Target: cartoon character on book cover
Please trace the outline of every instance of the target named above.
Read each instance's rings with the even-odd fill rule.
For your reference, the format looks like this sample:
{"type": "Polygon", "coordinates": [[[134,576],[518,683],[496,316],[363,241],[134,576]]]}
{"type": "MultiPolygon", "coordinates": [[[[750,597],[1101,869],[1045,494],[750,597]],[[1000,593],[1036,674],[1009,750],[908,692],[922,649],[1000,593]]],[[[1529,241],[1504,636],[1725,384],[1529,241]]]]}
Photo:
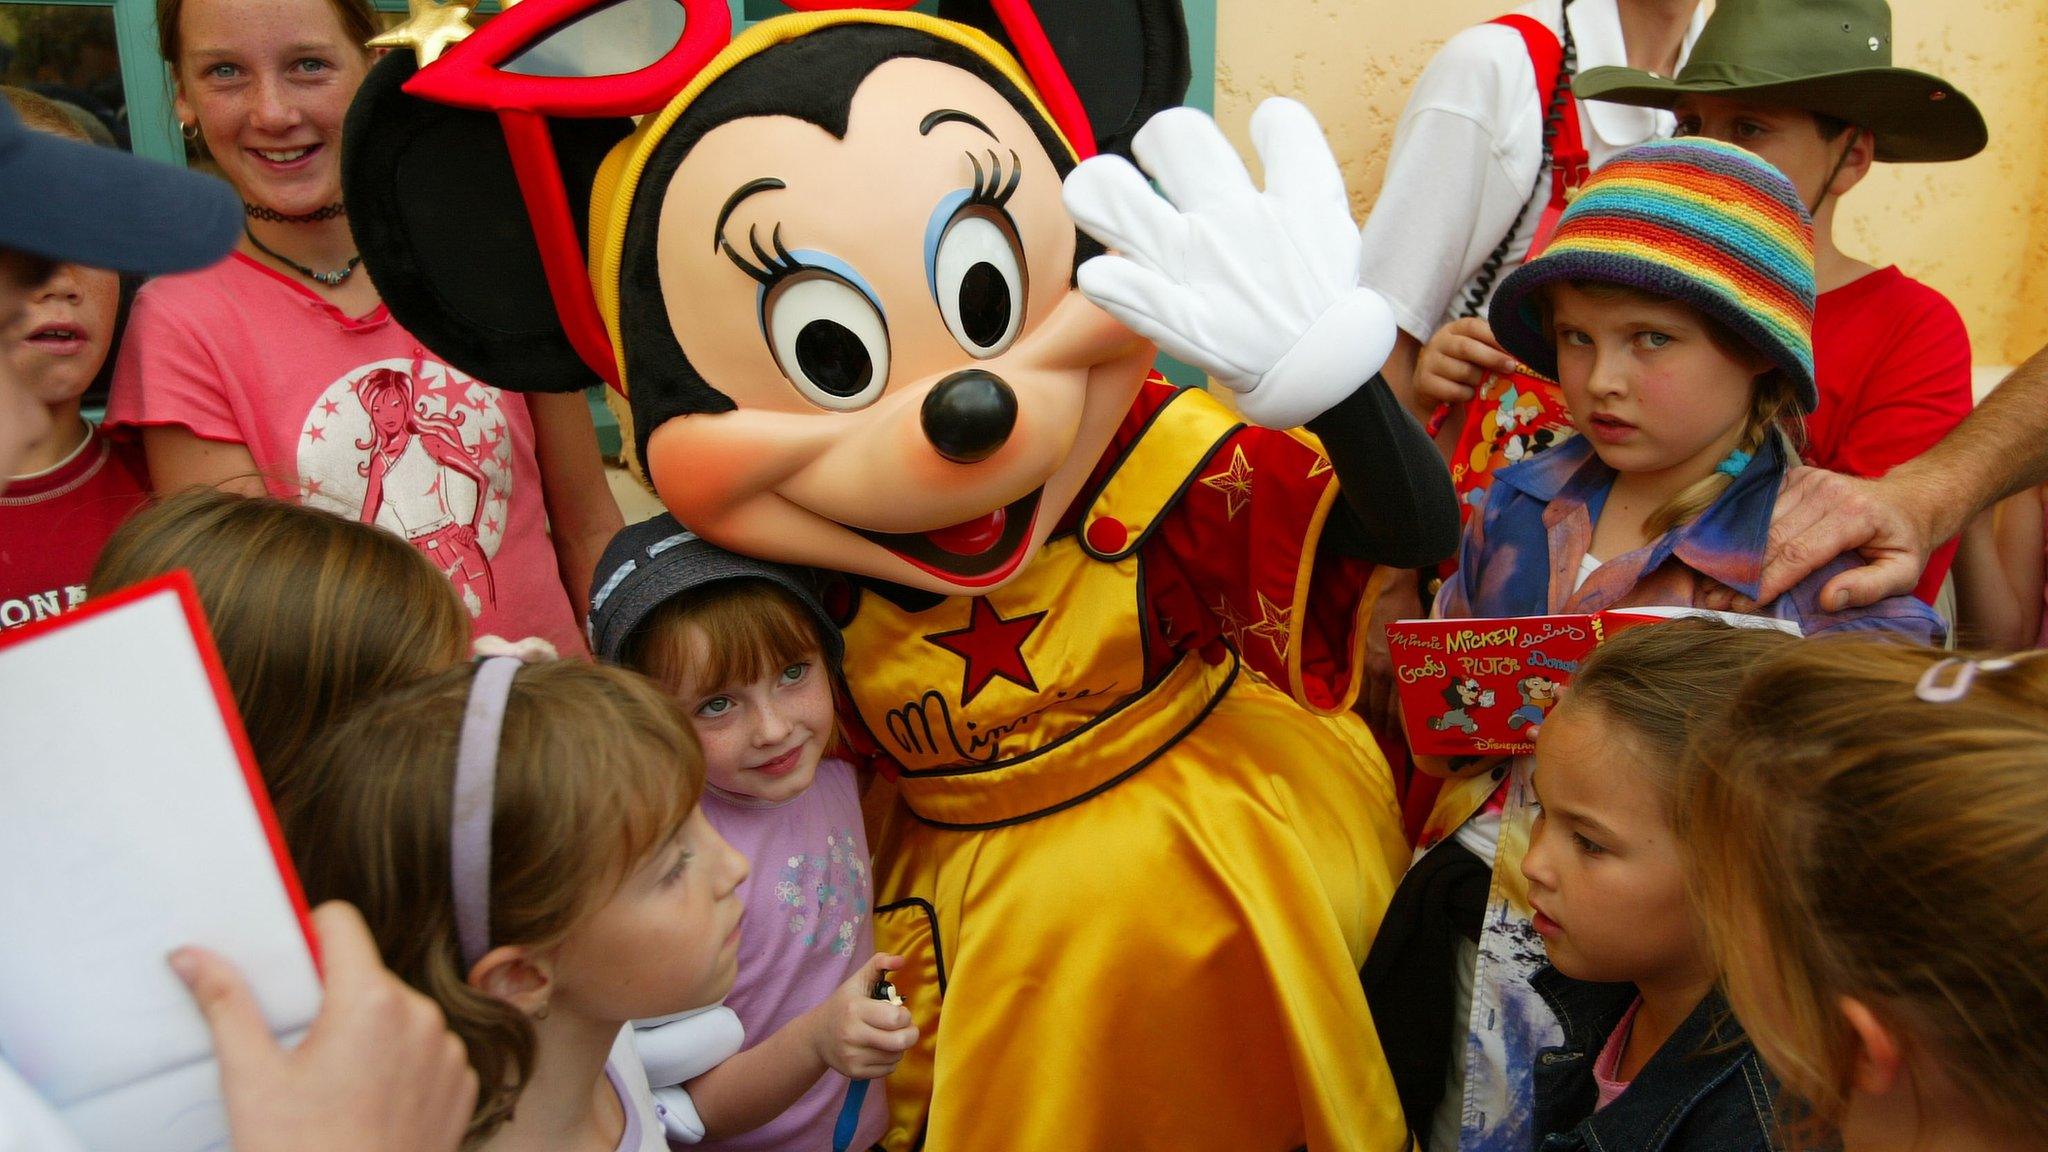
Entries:
{"type": "Polygon", "coordinates": [[[1541,725],[1560,699],[1562,684],[1548,675],[1537,674],[1525,677],[1516,683],[1521,703],[1509,716],[1508,727],[1513,731],[1541,725]]]}
{"type": "Polygon", "coordinates": [[[1480,725],[1471,713],[1494,706],[1495,693],[1483,688],[1478,681],[1469,677],[1454,680],[1441,691],[1447,711],[1428,720],[1429,727],[1436,732],[1457,729],[1469,735],[1477,733],[1480,725]]]}

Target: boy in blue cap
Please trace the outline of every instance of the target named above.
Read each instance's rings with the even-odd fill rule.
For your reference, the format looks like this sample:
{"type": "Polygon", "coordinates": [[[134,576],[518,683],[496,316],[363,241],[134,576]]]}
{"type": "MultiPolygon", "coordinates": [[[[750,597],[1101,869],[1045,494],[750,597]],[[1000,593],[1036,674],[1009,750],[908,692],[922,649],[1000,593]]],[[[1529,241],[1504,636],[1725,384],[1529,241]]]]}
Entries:
{"type": "MultiPolygon", "coordinates": [[[[0,102],[0,186],[8,193],[0,199],[0,331],[16,325],[30,296],[63,263],[145,274],[201,268],[224,256],[238,235],[241,213],[233,196],[217,181],[117,152],[34,132],[23,125],[13,109],[0,102]]],[[[0,357],[0,466],[0,489],[23,450],[49,432],[49,414],[19,383],[10,363],[0,357]]]]}

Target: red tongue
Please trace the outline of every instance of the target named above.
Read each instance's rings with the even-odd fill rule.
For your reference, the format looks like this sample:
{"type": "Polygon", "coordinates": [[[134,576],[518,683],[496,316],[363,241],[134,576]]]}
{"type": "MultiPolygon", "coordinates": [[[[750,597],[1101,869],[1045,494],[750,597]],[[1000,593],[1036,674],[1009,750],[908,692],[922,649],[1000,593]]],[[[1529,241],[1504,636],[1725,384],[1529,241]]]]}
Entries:
{"type": "Polygon", "coordinates": [[[1001,538],[1006,522],[1006,509],[999,508],[982,517],[923,534],[933,545],[949,553],[960,556],[975,556],[985,553],[995,546],[1001,538]]]}

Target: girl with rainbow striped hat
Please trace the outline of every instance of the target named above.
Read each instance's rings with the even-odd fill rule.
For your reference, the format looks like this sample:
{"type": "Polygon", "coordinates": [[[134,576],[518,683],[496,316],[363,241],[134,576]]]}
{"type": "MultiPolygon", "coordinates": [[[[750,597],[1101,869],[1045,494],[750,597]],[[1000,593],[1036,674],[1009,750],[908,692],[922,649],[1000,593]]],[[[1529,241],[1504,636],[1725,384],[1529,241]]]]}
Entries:
{"type": "MultiPolygon", "coordinates": [[[[1733,145],[1692,138],[1648,143],[1620,154],[1591,179],[1564,214],[1550,248],[1506,278],[1491,304],[1491,325],[1505,348],[1536,373],[1559,381],[1578,438],[1501,472],[1466,526],[1457,573],[1436,598],[1439,617],[1491,617],[1590,612],[1634,606],[1700,606],[1727,587],[1755,601],[1770,518],[1805,415],[1816,406],[1811,334],[1815,295],[1812,221],[1792,185],[1766,161],[1733,145]]],[[[1395,1072],[1412,1127],[1435,1135],[1428,1147],[1472,1150],[1531,1147],[1532,1067],[1540,1050],[1562,1039],[1554,1014],[1528,983],[1544,956],[1521,867],[1536,813],[1527,758],[1462,765],[1441,794],[1422,837],[1423,852],[1395,898],[1386,929],[1366,967],[1367,986],[1386,1051],[1418,1053],[1395,1072]],[[1469,967],[1469,1016],[1459,1002],[1469,967]],[[1452,909],[1442,892],[1470,892],[1452,909]]],[[[1942,625],[1926,605],[1904,596],[1843,614],[1823,611],[1818,593],[1832,575],[1859,562],[1839,557],[1757,613],[1794,623],[1804,632],[1887,630],[1915,640],[1938,639],[1942,625]]]]}

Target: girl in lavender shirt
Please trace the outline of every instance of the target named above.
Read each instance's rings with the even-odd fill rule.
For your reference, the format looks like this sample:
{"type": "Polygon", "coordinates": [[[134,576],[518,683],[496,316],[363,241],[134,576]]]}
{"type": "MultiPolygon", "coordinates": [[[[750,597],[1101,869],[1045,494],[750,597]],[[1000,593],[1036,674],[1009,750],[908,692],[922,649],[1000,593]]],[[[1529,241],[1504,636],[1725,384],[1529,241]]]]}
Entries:
{"type": "MultiPolygon", "coordinates": [[[[637,1039],[673,1137],[721,1149],[833,1149],[835,1125],[853,1081],[885,1078],[918,1037],[907,1008],[871,997],[879,980],[903,961],[873,952],[870,862],[855,771],[846,761],[825,756],[836,730],[831,678],[842,651],[841,637],[802,573],[723,552],[664,516],[628,528],[608,547],[594,582],[590,640],[599,656],[646,673],[673,694],[689,715],[707,762],[704,811],[718,832],[754,862],[754,876],[740,888],[747,913],[735,986],[726,1001],[747,1032],[746,1048],[678,1087],[660,1072],[676,1053],[663,1033],[672,1029],[687,1041],[689,1020],[642,1030],[637,1039]]],[[[885,1095],[879,1089],[866,1092],[849,1148],[868,1150],[886,1127],[885,1095]]]]}

